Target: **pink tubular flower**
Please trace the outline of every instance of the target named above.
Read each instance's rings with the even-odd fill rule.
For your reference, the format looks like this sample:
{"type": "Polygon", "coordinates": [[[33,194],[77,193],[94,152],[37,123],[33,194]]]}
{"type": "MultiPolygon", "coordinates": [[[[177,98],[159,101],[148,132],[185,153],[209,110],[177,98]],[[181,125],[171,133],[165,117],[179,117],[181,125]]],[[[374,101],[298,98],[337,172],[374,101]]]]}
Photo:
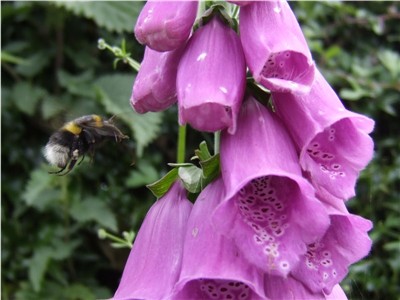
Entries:
{"type": "Polygon", "coordinates": [[[228,132],[233,133],[236,127],[236,120],[245,89],[245,81],[246,69],[244,57],[239,38],[235,32],[221,21],[217,15],[211,21],[196,31],[191,38],[182,57],[178,68],[177,83],[179,118],[181,124],[189,123],[193,127],[201,131],[217,131],[228,127],[228,132]]]}
{"type": "Polygon", "coordinates": [[[263,284],[263,273],[249,264],[238,251],[231,241],[220,235],[211,224],[211,214],[223,198],[224,190],[222,179],[218,179],[205,188],[199,196],[195,203],[189,218],[186,236],[184,244],[184,251],[180,278],[175,288],[175,293],[172,299],[250,299],[265,299],[263,284]]]}
{"type": "Polygon", "coordinates": [[[132,95],[130,101],[132,106],[137,113],[156,112],[166,109],[177,101],[176,88],[176,83],[177,67],[184,47],[168,52],[158,52],[146,47],[143,60],[133,86],[132,95]]]}
{"type": "Polygon", "coordinates": [[[307,252],[301,257],[301,261],[291,273],[294,277],[305,284],[311,291],[316,292],[322,291],[327,294],[331,293],[333,288],[348,274],[348,266],[356,262],[364,257],[369,253],[372,243],[367,233],[372,227],[372,223],[370,221],[358,216],[338,211],[338,212],[330,214],[331,223],[330,226],[322,239],[307,246],[307,252]]]}
{"type": "Polygon", "coordinates": [[[275,300],[290,300],[288,299],[297,300],[295,299],[304,300],[347,300],[347,298],[340,286],[338,285],[335,286],[331,294],[324,294],[323,292],[319,292],[315,293],[311,291],[306,287],[299,281],[289,275],[287,278],[276,276],[266,276],[265,281],[265,291],[268,299],[275,300]]]}
{"type": "Polygon", "coordinates": [[[285,93],[273,93],[274,108],[292,135],[300,151],[300,162],[303,169],[307,174],[319,194],[330,194],[337,198],[348,199],[355,195],[354,187],[359,173],[371,160],[373,152],[373,140],[367,135],[372,131],[374,124],[373,120],[359,114],[346,110],[338,97],[319,71],[315,75],[315,80],[309,95],[300,95],[285,93]]]}
{"type": "Polygon", "coordinates": [[[121,281],[117,290],[113,298],[115,300],[140,299],[165,299],[170,293],[179,276],[183,249],[183,242],[186,230],[187,221],[192,207],[191,202],[185,198],[185,190],[181,187],[179,182],[176,182],[167,193],[154,204],[149,211],[139,231],[125,267],[121,281]]]}
{"type": "Polygon", "coordinates": [[[323,206],[314,196],[314,189],[301,175],[298,159],[291,140],[278,118],[251,97],[243,103],[238,120],[238,127],[235,135],[230,135],[223,132],[221,136],[221,170],[227,193],[225,200],[219,205],[214,214],[213,220],[217,228],[226,236],[233,239],[245,258],[260,269],[273,275],[286,276],[297,264],[300,256],[306,252],[307,245],[322,237],[329,224],[329,218],[323,206]]]}
{"type": "Polygon", "coordinates": [[[188,38],[190,34],[196,17],[198,2],[196,1],[158,1],[148,0],[144,6],[139,16],[134,30],[137,40],[142,44],[146,45],[154,50],[162,52],[176,49],[182,46],[188,38]]]}
{"type": "Polygon", "coordinates": [[[278,0],[273,1],[256,1],[249,5],[242,7],[240,11],[240,35],[247,64],[255,80],[271,91],[277,91],[286,92],[291,91],[308,92],[313,81],[314,75],[314,65],[309,48],[294,14],[286,1],[278,0]]]}

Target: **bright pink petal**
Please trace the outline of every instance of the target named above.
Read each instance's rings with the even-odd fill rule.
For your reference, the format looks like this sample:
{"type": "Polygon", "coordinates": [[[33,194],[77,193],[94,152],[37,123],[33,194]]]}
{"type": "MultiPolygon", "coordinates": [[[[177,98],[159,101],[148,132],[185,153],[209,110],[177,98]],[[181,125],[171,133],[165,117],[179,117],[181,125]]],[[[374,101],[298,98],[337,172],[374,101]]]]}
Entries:
{"type": "Polygon", "coordinates": [[[272,300],[321,300],[325,299],[325,298],[322,292],[318,293],[314,293],[311,291],[300,282],[289,275],[288,277],[272,276],[265,276],[265,292],[268,298],[272,300]]]}
{"type": "Polygon", "coordinates": [[[278,0],[274,1],[257,1],[240,9],[240,34],[247,64],[255,80],[260,83],[268,89],[272,91],[288,92],[289,91],[308,92],[313,81],[314,77],[314,65],[309,48],[294,14],[286,1],[278,0]]]}
{"type": "Polygon", "coordinates": [[[214,214],[214,221],[218,229],[225,235],[232,238],[242,253],[250,262],[269,274],[286,275],[297,265],[300,255],[306,253],[306,245],[319,239],[324,233],[329,224],[329,218],[323,206],[314,196],[314,190],[308,182],[302,177],[296,154],[291,140],[279,119],[253,99],[249,97],[243,104],[238,121],[238,127],[235,135],[230,135],[223,131],[221,141],[221,172],[227,191],[226,200],[218,206],[214,214]]]}
{"type": "Polygon", "coordinates": [[[221,21],[217,15],[211,21],[195,32],[188,43],[179,65],[177,79],[179,118],[181,124],[189,123],[193,127],[201,131],[216,131],[228,128],[230,132],[235,132],[237,116],[244,93],[246,70],[244,57],[239,38],[235,31],[221,21]]]}
{"type": "Polygon", "coordinates": [[[183,249],[183,245],[188,219],[192,206],[191,202],[185,198],[185,191],[177,181],[168,192],[153,205],[147,214],[143,223],[138,233],[124,270],[120,284],[113,298],[115,300],[142,299],[163,299],[171,292],[173,287],[177,281],[180,272],[183,249]]]}
{"type": "Polygon", "coordinates": [[[301,263],[292,271],[292,275],[307,286],[311,290],[315,292],[322,291],[327,294],[330,294],[334,286],[341,282],[348,272],[348,266],[358,261],[368,254],[371,248],[371,241],[367,233],[372,227],[372,222],[355,215],[338,213],[340,214],[331,214],[331,224],[324,237],[319,241],[308,245],[307,253],[301,258],[301,263]]]}
{"type": "Polygon", "coordinates": [[[300,162],[314,186],[322,194],[329,193],[338,198],[347,199],[355,195],[354,187],[359,173],[371,160],[373,152],[373,140],[367,135],[373,130],[374,121],[362,115],[346,110],[338,97],[319,71],[316,71],[315,81],[309,94],[305,95],[300,95],[285,93],[273,93],[274,106],[278,114],[288,128],[301,152],[300,157],[300,162]]]}
{"type": "Polygon", "coordinates": [[[211,216],[216,207],[222,200],[224,193],[224,187],[221,179],[218,179],[207,186],[197,199],[189,218],[185,242],[181,274],[172,299],[265,299],[263,288],[263,273],[254,267],[249,265],[247,261],[241,256],[233,243],[217,232],[211,223],[211,216]]]}
{"type": "Polygon", "coordinates": [[[348,300],[348,299],[342,288],[339,285],[335,285],[333,288],[331,293],[330,294],[326,294],[325,297],[326,300],[348,300]]]}
{"type": "Polygon", "coordinates": [[[170,51],[178,48],[184,45],[190,34],[196,17],[198,2],[196,1],[158,1],[148,0],[144,6],[139,16],[134,30],[137,40],[142,44],[146,45],[156,51],[170,51]]]}
{"type": "Polygon", "coordinates": [[[133,86],[132,95],[130,101],[132,106],[137,113],[155,112],[164,110],[175,103],[177,101],[176,84],[177,68],[183,51],[183,47],[169,52],[158,52],[146,47],[143,60],[139,71],[137,75],[133,86]]]}

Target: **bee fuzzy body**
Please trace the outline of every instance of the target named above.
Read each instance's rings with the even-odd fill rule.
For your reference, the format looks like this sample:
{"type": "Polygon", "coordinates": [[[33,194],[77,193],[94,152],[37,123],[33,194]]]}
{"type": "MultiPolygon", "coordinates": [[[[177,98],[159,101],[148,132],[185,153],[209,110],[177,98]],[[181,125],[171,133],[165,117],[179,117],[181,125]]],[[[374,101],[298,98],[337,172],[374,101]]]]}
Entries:
{"type": "Polygon", "coordinates": [[[113,139],[117,142],[127,138],[113,123],[111,119],[106,120],[97,115],[86,115],[71,121],[65,124],[58,130],[50,136],[49,140],[44,149],[44,155],[49,163],[60,168],[60,170],[55,172],[48,172],[54,174],[65,175],[71,171],[80,157],[84,158],[85,154],[89,153],[90,156],[93,156],[95,148],[101,144],[105,139],[113,139]],[[59,174],[66,169],[68,170],[65,173],[59,174]]]}

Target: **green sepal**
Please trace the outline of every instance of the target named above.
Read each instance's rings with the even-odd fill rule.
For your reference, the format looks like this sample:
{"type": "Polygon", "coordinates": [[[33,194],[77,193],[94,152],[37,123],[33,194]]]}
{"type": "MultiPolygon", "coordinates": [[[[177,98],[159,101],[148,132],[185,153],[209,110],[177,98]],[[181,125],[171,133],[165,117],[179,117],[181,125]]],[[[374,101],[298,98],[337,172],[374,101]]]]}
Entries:
{"type": "Polygon", "coordinates": [[[158,198],[162,197],[170,188],[171,186],[176,180],[178,176],[178,168],[173,168],[172,170],[167,173],[167,174],[157,181],[151,184],[145,186],[155,195],[158,198]]]}
{"type": "Polygon", "coordinates": [[[204,179],[204,186],[205,186],[211,182],[219,175],[220,171],[220,156],[221,155],[217,154],[208,159],[200,162],[201,167],[202,167],[204,179]]]}
{"type": "Polygon", "coordinates": [[[200,192],[202,188],[203,176],[203,170],[194,165],[189,166],[181,167],[178,170],[178,174],[186,190],[190,192],[191,193],[198,193],[200,192]]]}
{"type": "Polygon", "coordinates": [[[202,141],[199,146],[199,149],[196,149],[195,152],[196,157],[201,161],[199,162],[204,161],[210,159],[212,156],[209,151],[208,148],[208,147],[205,141],[202,141]]]}

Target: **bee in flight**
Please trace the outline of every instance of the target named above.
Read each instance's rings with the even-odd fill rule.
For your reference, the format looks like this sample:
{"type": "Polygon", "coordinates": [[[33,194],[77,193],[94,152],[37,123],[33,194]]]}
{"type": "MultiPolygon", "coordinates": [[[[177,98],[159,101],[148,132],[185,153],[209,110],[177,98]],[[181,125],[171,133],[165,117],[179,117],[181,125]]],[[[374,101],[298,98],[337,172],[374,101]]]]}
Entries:
{"type": "Polygon", "coordinates": [[[97,115],[86,115],[66,123],[58,130],[50,136],[49,140],[44,149],[44,155],[49,163],[60,168],[60,170],[48,173],[52,174],[67,175],[74,167],[79,158],[82,157],[81,162],[87,152],[93,158],[95,148],[100,145],[101,142],[107,139],[114,139],[118,142],[129,137],[125,135],[113,124],[113,117],[107,120],[97,115]],[[67,169],[65,173],[61,174],[65,169],[67,169]]]}

